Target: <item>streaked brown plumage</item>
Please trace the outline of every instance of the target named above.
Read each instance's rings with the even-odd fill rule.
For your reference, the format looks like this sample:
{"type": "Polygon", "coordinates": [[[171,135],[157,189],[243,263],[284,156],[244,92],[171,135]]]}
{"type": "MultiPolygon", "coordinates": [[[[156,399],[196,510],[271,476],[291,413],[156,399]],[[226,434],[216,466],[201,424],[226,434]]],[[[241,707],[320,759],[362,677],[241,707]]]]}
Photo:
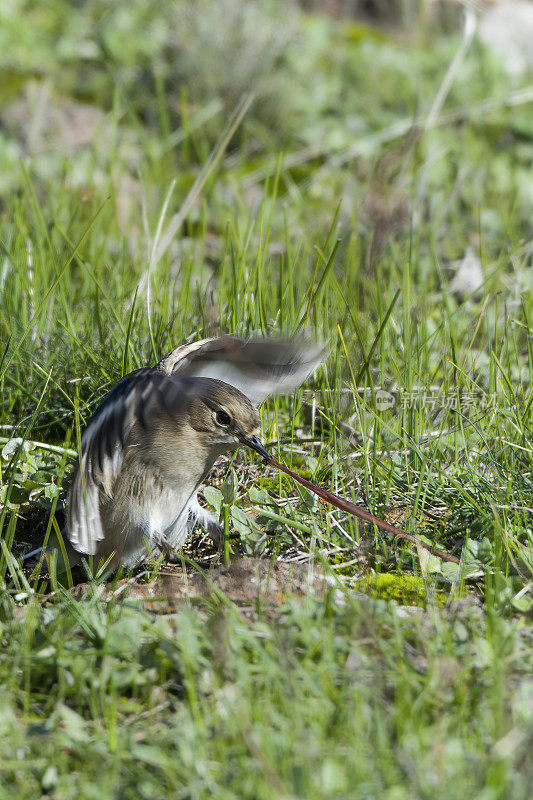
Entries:
{"type": "Polygon", "coordinates": [[[268,395],[291,392],[318,366],[324,355],[323,348],[292,340],[270,339],[243,340],[231,335],[189,344],[174,351],[155,367],[141,369],[127,375],[106,395],[87,425],[82,438],[82,459],[74,474],[68,499],[66,536],[72,548],[72,562],[82,554],[94,556],[97,561],[110,559],[111,566],[122,564],[128,567],[141,563],[149,554],[174,551],[182,545],[196,524],[202,525],[214,536],[219,530],[217,520],[198,504],[196,496],[198,488],[219,456],[244,444],[261,453],[266,452],[257,437],[260,422],[257,407],[268,395]]]}

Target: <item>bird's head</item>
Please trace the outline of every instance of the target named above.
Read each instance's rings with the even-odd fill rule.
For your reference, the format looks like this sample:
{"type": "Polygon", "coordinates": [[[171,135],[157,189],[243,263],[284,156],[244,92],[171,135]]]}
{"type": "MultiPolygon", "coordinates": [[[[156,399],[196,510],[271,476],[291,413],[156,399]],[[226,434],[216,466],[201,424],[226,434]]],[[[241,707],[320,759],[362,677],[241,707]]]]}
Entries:
{"type": "Polygon", "coordinates": [[[242,445],[248,446],[263,456],[268,458],[268,453],[259,439],[260,419],[257,409],[244,394],[234,387],[219,380],[208,378],[195,378],[194,383],[194,392],[191,396],[188,409],[189,423],[197,433],[199,440],[203,446],[221,453],[233,450],[242,445]]]}

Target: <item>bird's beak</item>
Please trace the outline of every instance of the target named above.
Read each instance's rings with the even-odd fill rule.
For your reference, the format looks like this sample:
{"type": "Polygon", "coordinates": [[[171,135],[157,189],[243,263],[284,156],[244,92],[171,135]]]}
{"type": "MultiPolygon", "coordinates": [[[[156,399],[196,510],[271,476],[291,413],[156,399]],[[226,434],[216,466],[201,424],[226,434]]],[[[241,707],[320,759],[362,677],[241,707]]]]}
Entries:
{"type": "Polygon", "coordinates": [[[241,439],[241,443],[249,447],[265,458],[270,460],[270,455],[260,440],[257,436],[247,437],[242,435],[241,439]]]}

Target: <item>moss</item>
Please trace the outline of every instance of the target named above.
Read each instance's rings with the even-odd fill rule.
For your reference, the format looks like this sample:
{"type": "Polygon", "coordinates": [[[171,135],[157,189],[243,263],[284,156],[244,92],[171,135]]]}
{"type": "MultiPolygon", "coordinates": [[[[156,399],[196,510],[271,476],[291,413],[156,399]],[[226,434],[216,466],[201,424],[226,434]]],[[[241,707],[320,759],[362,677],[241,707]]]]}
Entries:
{"type": "MultiPolygon", "coordinates": [[[[274,475],[260,477],[256,482],[258,488],[264,489],[273,495],[283,494],[294,490],[295,482],[291,477],[279,472],[274,475]]],[[[302,477],[312,481],[313,477],[310,470],[302,469],[297,472],[302,477]]],[[[290,468],[296,471],[295,467],[291,464],[290,468]]]]}
{"type": "MultiPolygon", "coordinates": [[[[401,575],[385,573],[367,575],[361,578],[357,585],[359,589],[369,596],[381,599],[392,600],[401,605],[411,605],[425,607],[427,598],[425,585],[422,577],[409,574],[401,575]]],[[[434,596],[438,606],[443,606],[446,601],[446,593],[438,593],[435,589],[434,596]]]]}

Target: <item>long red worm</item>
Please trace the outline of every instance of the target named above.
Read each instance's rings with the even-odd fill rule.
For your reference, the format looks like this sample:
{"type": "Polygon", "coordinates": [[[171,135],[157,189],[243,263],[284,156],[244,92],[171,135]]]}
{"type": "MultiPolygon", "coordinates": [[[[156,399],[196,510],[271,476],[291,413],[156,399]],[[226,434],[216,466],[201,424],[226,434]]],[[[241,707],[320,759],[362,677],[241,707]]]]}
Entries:
{"type": "Polygon", "coordinates": [[[340,509],[376,525],[396,537],[409,541],[422,547],[443,560],[459,564],[460,562],[458,558],[432,546],[415,536],[411,535],[391,524],[375,516],[362,507],[358,506],[347,500],[312,483],[291,470],[268,455],[268,458],[264,456],[266,462],[290,476],[296,481],[329,503],[340,509]]]}

